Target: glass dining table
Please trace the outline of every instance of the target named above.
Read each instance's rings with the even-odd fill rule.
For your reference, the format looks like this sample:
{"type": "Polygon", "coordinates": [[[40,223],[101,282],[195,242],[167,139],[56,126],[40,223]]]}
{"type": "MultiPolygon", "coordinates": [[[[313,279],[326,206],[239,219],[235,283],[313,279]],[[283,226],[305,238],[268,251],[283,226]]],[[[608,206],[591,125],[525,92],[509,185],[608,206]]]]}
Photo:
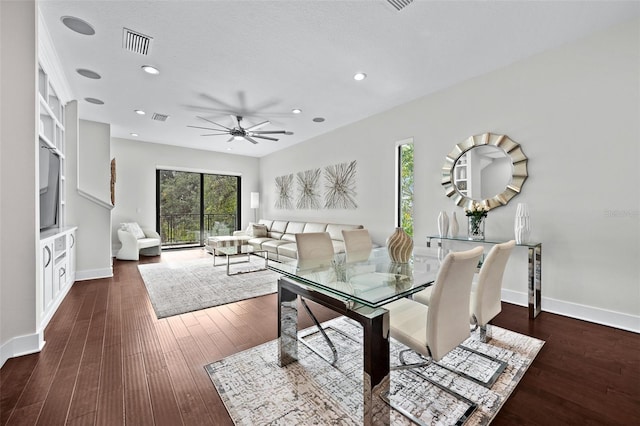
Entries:
{"type": "Polygon", "coordinates": [[[347,263],[344,254],[336,254],[331,262],[315,262],[303,264],[297,261],[285,262],[269,262],[268,268],[281,274],[278,283],[278,363],[282,367],[298,360],[298,319],[297,296],[310,300],[355,320],[363,327],[363,382],[364,424],[388,424],[390,420],[390,408],[381,396],[388,394],[390,382],[389,332],[389,313],[383,306],[399,298],[406,297],[433,284],[440,264],[437,250],[424,247],[416,247],[409,262],[401,264],[392,262],[385,247],[373,249],[366,261],[347,263]]]}

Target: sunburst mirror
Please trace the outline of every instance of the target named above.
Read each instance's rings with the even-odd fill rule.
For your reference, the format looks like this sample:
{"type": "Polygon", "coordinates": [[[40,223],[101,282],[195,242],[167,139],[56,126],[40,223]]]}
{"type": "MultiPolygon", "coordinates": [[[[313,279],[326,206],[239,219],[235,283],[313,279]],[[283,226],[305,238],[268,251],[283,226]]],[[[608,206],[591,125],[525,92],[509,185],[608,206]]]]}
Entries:
{"type": "Polygon", "coordinates": [[[523,185],[528,176],[527,167],[528,160],[519,144],[515,142],[505,135],[486,133],[470,137],[458,144],[447,156],[442,171],[442,179],[441,183],[444,187],[446,195],[451,198],[459,206],[469,210],[473,202],[479,203],[489,209],[505,205],[515,196],[520,193],[523,185]]]}

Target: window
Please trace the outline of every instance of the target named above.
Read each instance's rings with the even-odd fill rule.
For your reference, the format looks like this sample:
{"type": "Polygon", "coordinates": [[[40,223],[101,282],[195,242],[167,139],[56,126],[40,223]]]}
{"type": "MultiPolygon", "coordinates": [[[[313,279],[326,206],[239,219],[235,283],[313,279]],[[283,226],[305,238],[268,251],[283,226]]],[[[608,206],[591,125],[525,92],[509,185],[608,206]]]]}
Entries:
{"type": "Polygon", "coordinates": [[[170,170],[157,170],[157,228],[160,234],[163,248],[176,247],[203,246],[208,236],[223,235],[230,235],[238,229],[240,205],[239,189],[241,177],[170,170]]]}
{"type": "Polygon", "coordinates": [[[398,189],[397,187],[397,222],[396,226],[403,228],[407,234],[413,237],[413,212],[414,190],[414,150],[413,139],[399,142],[398,149],[397,162],[398,189]]]}

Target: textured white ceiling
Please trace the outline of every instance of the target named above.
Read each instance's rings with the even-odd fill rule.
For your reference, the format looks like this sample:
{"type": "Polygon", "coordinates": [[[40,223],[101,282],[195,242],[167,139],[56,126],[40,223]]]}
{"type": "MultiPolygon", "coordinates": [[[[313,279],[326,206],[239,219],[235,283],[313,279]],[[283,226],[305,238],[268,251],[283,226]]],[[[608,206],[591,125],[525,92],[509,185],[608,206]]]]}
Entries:
{"type": "Polygon", "coordinates": [[[640,15],[640,1],[416,1],[398,13],[384,0],[338,1],[89,1],[40,0],[40,8],[75,98],[80,100],[80,118],[111,124],[112,136],[259,157],[498,68],[640,15]],[[199,136],[206,132],[186,127],[205,125],[199,114],[231,128],[230,113],[244,115],[246,126],[269,119],[273,123],[260,130],[287,129],[295,134],[282,136],[278,142],[262,141],[257,146],[245,141],[227,142],[227,136],[199,136]],[[123,27],[154,37],[148,57],[125,50],[122,43],[123,27]],[[74,16],[89,22],[97,33],[91,37],[77,34],[61,24],[61,16],[74,16]],[[82,67],[102,74],[100,81],[83,78],[74,71],[82,67]],[[162,70],[159,76],[148,75],[139,68],[148,63],[162,70]],[[99,106],[82,101],[86,96],[102,99],[106,104],[99,106]],[[360,70],[369,74],[367,79],[358,83],[351,76],[360,70]],[[150,119],[153,112],[170,115],[164,123],[150,119]],[[304,110],[299,116],[291,113],[292,107],[304,110]],[[325,117],[324,123],[313,123],[313,117],[325,117]],[[146,110],[146,117],[135,114],[134,109],[146,110]]]}

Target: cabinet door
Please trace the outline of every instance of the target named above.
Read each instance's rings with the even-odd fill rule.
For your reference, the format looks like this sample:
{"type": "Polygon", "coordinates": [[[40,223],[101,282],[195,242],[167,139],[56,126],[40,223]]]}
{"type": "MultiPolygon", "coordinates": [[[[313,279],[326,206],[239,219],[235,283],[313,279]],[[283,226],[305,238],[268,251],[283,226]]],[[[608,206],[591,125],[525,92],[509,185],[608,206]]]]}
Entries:
{"type": "Polygon", "coordinates": [[[67,249],[67,259],[68,257],[67,266],[67,285],[71,285],[75,282],[76,270],[76,238],[75,231],[73,231],[68,234],[67,249]]]}
{"type": "Polygon", "coordinates": [[[43,295],[43,310],[46,311],[53,301],[54,292],[53,289],[54,284],[53,273],[54,269],[53,260],[53,241],[41,244],[42,250],[42,274],[41,278],[43,295]]]}

